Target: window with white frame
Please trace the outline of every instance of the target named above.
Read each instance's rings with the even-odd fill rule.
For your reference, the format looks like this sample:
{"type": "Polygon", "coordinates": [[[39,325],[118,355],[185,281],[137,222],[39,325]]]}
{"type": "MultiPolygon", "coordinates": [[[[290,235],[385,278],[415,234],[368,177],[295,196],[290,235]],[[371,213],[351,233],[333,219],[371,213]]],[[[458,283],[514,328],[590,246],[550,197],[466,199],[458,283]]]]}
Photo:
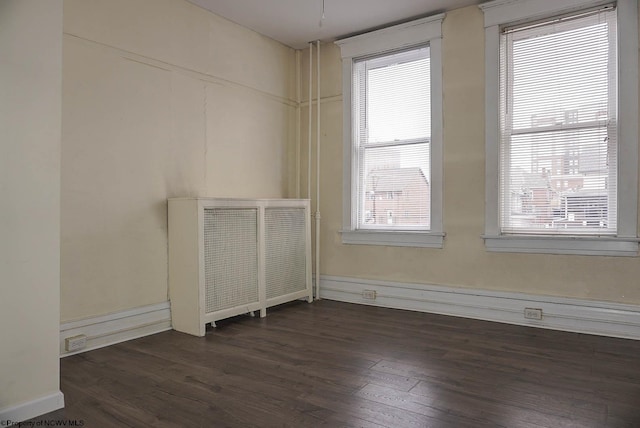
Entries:
{"type": "Polygon", "coordinates": [[[343,243],[441,247],[443,239],[441,211],[442,154],[441,85],[441,15],[338,41],[341,48],[343,64],[344,134],[345,158],[343,243]]]}
{"type": "Polygon", "coordinates": [[[500,232],[511,234],[535,234],[616,235],[617,228],[617,78],[615,9],[611,6],[528,25],[503,28],[501,32],[500,74],[500,232]]]}
{"type": "Polygon", "coordinates": [[[620,16],[625,12],[637,18],[637,6],[626,0],[621,0],[623,12],[614,4],[604,4],[586,1],[583,9],[575,10],[575,1],[530,0],[531,9],[513,9],[517,4],[500,0],[484,4],[486,36],[487,111],[486,116],[487,171],[486,244],[489,250],[504,251],[615,255],[636,255],[638,250],[636,231],[637,222],[637,24],[620,16]],[[621,39],[635,36],[635,45],[621,39]],[[633,58],[622,58],[629,51],[633,58]]]}
{"type": "Polygon", "coordinates": [[[430,230],[430,203],[430,62],[428,45],[368,58],[356,59],[353,64],[353,83],[352,118],[354,138],[353,142],[355,154],[354,167],[357,176],[356,191],[358,203],[356,207],[357,229],[375,229],[430,230]],[[391,211],[403,211],[403,215],[391,216],[391,211]]]}

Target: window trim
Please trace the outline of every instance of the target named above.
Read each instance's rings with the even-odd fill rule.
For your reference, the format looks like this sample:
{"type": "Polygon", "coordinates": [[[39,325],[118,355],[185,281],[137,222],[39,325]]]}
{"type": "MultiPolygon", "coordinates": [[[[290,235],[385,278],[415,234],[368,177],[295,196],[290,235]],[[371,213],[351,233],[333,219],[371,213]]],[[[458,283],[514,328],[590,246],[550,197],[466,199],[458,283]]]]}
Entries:
{"type": "Polygon", "coordinates": [[[442,179],[443,148],[442,91],[442,22],[445,15],[440,14],[336,41],[341,50],[342,61],[343,91],[343,221],[341,233],[343,244],[356,244],[442,248],[444,239],[442,211],[443,188],[442,179]],[[352,75],[354,58],[394,51],[429,43],[431,67],[431,199],[431,229],[427,231],[411,231],[380,229],[357,229],[357,195],[354,191],[358,178],[353,162],[357,155],[353,142],[352,119],[352,75]]]}
{"type": "Polygon", "coordinates": [[[485,37],[485,143],[486,147],[485,190],[485,232],[483,237],[487,251],[559,254],[622,256],[638,256],[638,238],[637,234],[638,216],[638,25],[638,6],[636,0],[618,0],[618,119],[618,229],[617,236],[505,235],[500,233],[499,204],[499,153],[500,149],[499,110],[499,69],[500,65],[499,46],[500,27],[549,17],[613,3],[613,1],[587,0],[495,0],[479,6],[484,13],[485,37]]]}

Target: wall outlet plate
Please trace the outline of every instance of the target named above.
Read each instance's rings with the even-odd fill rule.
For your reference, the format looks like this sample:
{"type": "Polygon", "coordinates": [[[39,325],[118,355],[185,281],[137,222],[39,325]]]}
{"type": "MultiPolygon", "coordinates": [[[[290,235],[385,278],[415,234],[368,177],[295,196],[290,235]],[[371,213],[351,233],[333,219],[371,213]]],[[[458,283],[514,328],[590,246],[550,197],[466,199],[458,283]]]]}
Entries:
{"type": "Polygon", "coordinates": [[[362,298],[365,299],[371,300],[375,300],[377,296],[375,290],[363,290],[362,293],[362,298]]]}
{"type": "Polygon", "coordinates": [[[85,348],[87,339],[86,335],[82,334],[76,336],[65,338],[65,348],[67,352],[72,352],[80,350],[85,348]]]}
{"type": "Polygon", "coordinates": [[[538,308],[525,308],[524,311],[524,318],[527,319],[538,320],[542,320],[543,314],[543,313],[542,309],[538,308]]]}

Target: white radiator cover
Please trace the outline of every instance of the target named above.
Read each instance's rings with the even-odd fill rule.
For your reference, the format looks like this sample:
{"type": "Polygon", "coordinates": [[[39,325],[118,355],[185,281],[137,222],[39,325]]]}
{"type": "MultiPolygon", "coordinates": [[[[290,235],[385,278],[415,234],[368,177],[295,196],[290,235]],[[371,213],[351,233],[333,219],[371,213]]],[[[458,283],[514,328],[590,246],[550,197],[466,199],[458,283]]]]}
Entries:
{"type": "Polygon", "coordinates": [[[302,298],[312,302],[310,225],[309,201],[297,199],[231,199],[209,198],[173,198],[168,200],[169,218],[169,293],[171,305],[172,325],[175,330],[199,336],[205,335],[205,324],[229,317],[258,310],[264,317],[268,307],[302,298]]]}

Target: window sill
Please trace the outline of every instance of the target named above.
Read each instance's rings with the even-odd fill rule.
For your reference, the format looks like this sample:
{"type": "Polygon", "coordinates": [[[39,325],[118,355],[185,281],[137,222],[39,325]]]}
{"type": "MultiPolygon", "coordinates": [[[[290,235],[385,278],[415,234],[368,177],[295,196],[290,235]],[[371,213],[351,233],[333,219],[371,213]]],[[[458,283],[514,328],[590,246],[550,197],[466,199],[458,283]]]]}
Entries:
{"type": "Polygon", "coordinates": [[[599,237],[565,236],[522,236],[510,235],[508,236],[483,236],[487,250],[494,252],[527,253],[556,254],[609,256],[623,256],[634,257],[638,255],[639,243],[637,238],[599,237]]]}
{"type": "Polygon", "coordinates": [[[441,232],[395,231],[387,230],[365,230],[345,231],[341,231],[343,245],[344,244],[379,245],[388,246],[418,247],[429,248],[443,248],[444,238],[445,234],[441,232]]]}

